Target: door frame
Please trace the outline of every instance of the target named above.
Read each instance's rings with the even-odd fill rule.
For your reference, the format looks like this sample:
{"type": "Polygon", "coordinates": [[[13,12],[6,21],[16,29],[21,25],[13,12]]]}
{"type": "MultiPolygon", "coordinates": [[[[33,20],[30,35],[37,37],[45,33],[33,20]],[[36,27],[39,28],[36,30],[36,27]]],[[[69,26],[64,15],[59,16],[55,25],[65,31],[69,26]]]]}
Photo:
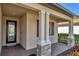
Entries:
{"type": "Polygon", "coordinates": [[[6,44],[11,43],[16,43],[17,33],[17,21],[10,20],[6,20],[6,44]],[[15,24],[15,40],[13,41],[8,41],[8,22],[14,22],[15,24]]]}

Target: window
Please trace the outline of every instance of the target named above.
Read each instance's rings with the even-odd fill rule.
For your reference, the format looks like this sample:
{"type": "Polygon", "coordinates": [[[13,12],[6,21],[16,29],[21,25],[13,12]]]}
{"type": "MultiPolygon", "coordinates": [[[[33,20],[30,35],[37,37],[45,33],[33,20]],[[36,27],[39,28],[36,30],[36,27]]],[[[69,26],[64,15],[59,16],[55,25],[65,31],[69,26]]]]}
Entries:
{"type": "Polygon", "coordinates": [[[39,20],[37,20],[37,37],[39,37],[39,20]]]}
{"type": "Polygon", "coordinates": [[[55,23],[51,22],[49,24],[49,35],[54,35],[54,24],[55,23]]]}
{"type": "MultiPolygon", "coordinates": [[[[55,23],[51,22],[49,24],[49,35],[54,35],[54,24],[55,23]]],[[[39,37],[39,20],[37,20],[37,37],[39,37]]]]}

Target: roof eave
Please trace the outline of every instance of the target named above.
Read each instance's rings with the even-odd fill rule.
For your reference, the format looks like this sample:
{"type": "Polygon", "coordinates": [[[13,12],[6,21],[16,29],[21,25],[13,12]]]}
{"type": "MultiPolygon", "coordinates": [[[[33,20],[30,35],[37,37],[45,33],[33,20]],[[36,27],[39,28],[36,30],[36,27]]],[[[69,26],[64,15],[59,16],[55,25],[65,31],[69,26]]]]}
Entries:
{"type": "Polygon", "coordinates": [[[50,3],[62,9],[72,15],[74,16],[72,17],[78,17],[78,15],[77,15],[72,12],[61,5],[57,3],[50,3]]]}

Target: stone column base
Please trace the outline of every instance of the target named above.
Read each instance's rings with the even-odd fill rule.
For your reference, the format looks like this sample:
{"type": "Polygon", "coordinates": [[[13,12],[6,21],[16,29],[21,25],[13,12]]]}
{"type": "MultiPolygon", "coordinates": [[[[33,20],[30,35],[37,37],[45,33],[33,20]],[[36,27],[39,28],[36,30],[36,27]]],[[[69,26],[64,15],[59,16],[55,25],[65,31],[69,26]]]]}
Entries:
{"type": "Polygon", "coordinates": [[[75,44],[75,39],[74,35],[69,35],[68,37],[67,44],[68,42],[68,47],[70,47],[70,48],[74,46],[75,44]]]}
{"type": "Polygon", "coordinates": [[[40,44],[40,46],[38,43],[37,48],[37,52],[38,56],[51,56],[51,44],[46,43],[43,45],[40,44]]]}

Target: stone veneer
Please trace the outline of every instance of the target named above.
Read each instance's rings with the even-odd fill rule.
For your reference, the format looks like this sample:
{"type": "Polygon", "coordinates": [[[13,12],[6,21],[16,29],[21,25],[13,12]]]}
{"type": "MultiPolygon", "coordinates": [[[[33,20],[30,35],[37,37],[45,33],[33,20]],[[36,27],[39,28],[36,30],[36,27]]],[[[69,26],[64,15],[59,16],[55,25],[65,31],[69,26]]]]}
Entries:
{"type": "Polygon", "coordinates": [[[47,44],[43,46],[37,45],[37,55],[40,56],[51,56],[51,44],[47,44]]]}

